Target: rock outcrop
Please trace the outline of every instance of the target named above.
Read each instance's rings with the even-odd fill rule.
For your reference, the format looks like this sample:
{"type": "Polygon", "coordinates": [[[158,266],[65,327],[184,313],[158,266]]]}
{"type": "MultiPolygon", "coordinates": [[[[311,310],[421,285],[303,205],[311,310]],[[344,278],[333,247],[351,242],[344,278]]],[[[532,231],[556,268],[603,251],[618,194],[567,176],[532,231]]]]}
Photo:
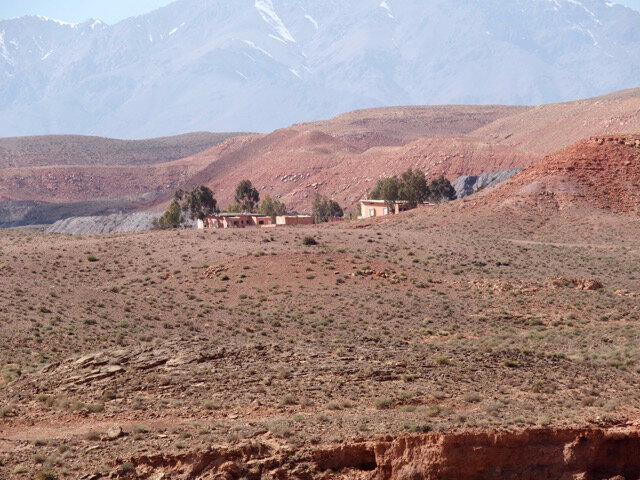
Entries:
{"type": "Polygon", "coordinates": [[[144,231],[150,229],[154,220],[162,215],[154,212],[138,212],[129,214],[117,214],[105,216],[73,217],[58,221],[46,229],[46,233],[77,234],[99,234],[144,231]]]}
{"type": "Polygon", "coordinates": [[[532,207],[559,209],[570,207],[582,206],[620,213],[637,214],[640,210],[640,135],[624,134],[591,137],[546,157],[486,196],[492,206],[504,206],[517,207],[529,211],[532,207]]]}
{"type": "MultiPolygon", "coordinates": [[[[323,447],[311,450],[293,450],[264,439],[233,448],[214,447],[210,450],[174,456],[168,454],[133,458],[126,460],[141,478],[212,479],[285,479],[308,480],[312,479],[395,480],[586,480],[619,479],[636,480],[640,475],[640,435],[636,428],[598,429],[568,429],[562,430],[541,428],[514,432],[436,434],[405,436],[374,441],[323,447]]],[[[119,458],[116,463],[126,461],[119,458]]]]}
{"type": "Polygon", "coordinates": [[[456,192],[457,198],[463,198],[478,192],[483,189],[491,187],[507,180],[520,173],[523,169],[512,169],[507,170],[477,175],[467,175],[459,177],[454,183],[453,185],[456,192]]]}

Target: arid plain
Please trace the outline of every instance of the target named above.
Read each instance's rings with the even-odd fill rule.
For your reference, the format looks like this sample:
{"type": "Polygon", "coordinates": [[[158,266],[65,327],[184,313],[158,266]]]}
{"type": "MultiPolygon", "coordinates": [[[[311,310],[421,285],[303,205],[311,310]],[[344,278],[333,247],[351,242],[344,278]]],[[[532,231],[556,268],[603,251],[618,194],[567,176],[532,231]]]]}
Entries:
{"type": "MultiPolygon", "coordinates": [[[[523,154],[528,168],[507,182],[464,199],[376,220],[350,221],[315,227],[201,231],[189,230],[101,235],[55,235],[23,230],[0,230],[0,477],[11,479],[428,479],[637,479],[640,475],[640,272],[640,218],[638,214],[640,179],[640,139],[631,113],[626,124],[588,133],[569,142],[571,134],[538,155],[523,154]]],[[[637,96],[629,93],[595,101],[587,110],[598,113],[599,102],[636,102],[637,96]]],[[[512,150],[531,152],[523,140],[509,135],[512,150]]],[[[228,139],[226,149],[232,142],[264,142],[265,136],[228,139]]],[[[343,142],[335,131],[309,135],[343,142]]],[[[540,109],[521,111],[533,126],[540,109]]],[[[376,123],[363,138],[382,136],[376,123]]],[[[551,145],[556,131],[547,134],[545,144],[551,145]]],[[[404,167],[420,165],[403,157],[404,167]]],[[[478,154],[473,167],[484,168],[478,154]]]]}

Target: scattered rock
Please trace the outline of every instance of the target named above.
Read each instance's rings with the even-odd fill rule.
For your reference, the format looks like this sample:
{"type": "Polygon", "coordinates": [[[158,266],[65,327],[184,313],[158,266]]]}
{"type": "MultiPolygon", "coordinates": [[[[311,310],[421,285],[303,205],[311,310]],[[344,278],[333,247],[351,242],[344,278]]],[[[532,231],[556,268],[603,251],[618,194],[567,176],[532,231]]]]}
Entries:
{"type": "Polygon", "coordinates": [[[398,282],[407,280],[406,275],[398,274],[395,272],[387,270],[377,271],[369,268],[365,268],[352,273],[352,277],[375,277],[389,280],[393,283],[398,283],[398,282]]]}
{"type": "Polygon", "coordinates": [[[585,290],[592,291],[600,290],[604,288],[604,285],[600,281],[593,279],[582,279],[577,281],[577,288],[581,290],[585,290]]]}
{"type": "Polygon", "coordinates": [[[80,476],[80,480],[98,480],[103,477],[102,476],[98,474],[87,474],[81,477],[80,476]]]}
{"type": "Polygon", "coordinates": [[[557,277],[550,280],[550,286],[554,288],[573,288],[581,290],[594,291],[600,290],[604,288],[604,286],[599,280],[593,279],[570,279],[562,277],[557,277]]]}
{"type": "Polygon", "coordinates": [[[202,273],[204,277],[211,279],[218,277],[221,274],[227,270],[227,268],[222,266],[218,266],[216,267],[210,267],[205,269],[202,273]]]}
{"type": "Polygon", "coordinates": [[[107,430],[106,435],[106,440],[115,440],[123,436],[124,434],[123,429],[119,426],[115,426],[107,430]]]}
{"type": "Polygon", "coordinates": [[[617,289],[614,293],[618,296],[626,297],[635,298],[639,297],[640,295],[638,292],[632,292],[628,290],[622,289],[618,290],[617,289]]]}

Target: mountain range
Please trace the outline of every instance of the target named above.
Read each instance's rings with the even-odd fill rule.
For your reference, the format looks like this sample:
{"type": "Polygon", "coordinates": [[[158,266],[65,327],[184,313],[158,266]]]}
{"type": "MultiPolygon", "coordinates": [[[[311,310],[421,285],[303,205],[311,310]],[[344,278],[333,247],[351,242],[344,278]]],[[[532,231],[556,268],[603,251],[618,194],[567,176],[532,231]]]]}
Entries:
{"type": "Polygon", "coordinates": [[[201,130],[266,132],[299,121],[309,121],[360,108],[399,105],[438,104],[543,104],[583,98],[637,85],[640,74],[640,12],[602,0],[354,0],[179,0],[162,9],[109,26],[97,19],[75,25],[43,17],[31,16],[0,21],[0,136],[66,133],[138,138],[201,130]]]}

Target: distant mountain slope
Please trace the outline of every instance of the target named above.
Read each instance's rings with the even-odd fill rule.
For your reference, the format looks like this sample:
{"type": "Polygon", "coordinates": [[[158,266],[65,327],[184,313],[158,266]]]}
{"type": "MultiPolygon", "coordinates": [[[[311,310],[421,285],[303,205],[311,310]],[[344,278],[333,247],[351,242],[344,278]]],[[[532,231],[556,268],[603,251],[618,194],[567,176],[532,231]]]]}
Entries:
{"type": "Polygon", "coordinates": [[[512,146],[520,150],[549,153],[593,135],[624,132],[640,132],[640,89],[630,89],[603,96],[574,102],[539,106],[508,117],[503,117],[475,131],[473,136],[485,141],[512,146]]]}
{"type": "Polygon", "coordinates": [[[188,181],[189,186],[209,184],[223,205],[231,200],[236,182],[249,177],[261,190],[281,199],[290,206],[307,210],[316,192],[331,196],[348,207],[371,190],[380,176],[397,174],[409,167],[423,169],[430,177],[443,174],[453,181],[459,177],[528,167],[544,157],[550,150],[558,150],[591,135],[624,129],[630,132],[640,132],[640,88],[575,102],[518,109],[501,109],[496,107],[421,107],[372,109],[347,113],[326,121],[295,125],[221,153],[219,149],[194,156],[202,164],[209,164],[188,181]]]}
{"type": "Polygon", "coordinates": [[[454,106],[426,106],[374,108],[344,113],[330,119],[294,125],[290,128],[300,131],[320,131],[365,149],[377,146],[400,146],[423,137],[440,136],[459,136],[466,135],[499,119],[506,119],[516,114],[528,112],[532,107],[512,106],[474,106],[456,105],[454,106]]]}
{"type": "Polygon", "coordinates": [[[133,165],[163,163],[183,158],[208,149],[234,136],[241,135],[234,133],[217,133],[199,132],[170,137],[141,140],[120,140],[96,137],[73,136],[69,135],[28,137],[0,138],[0,169],[9,168],[68,165],[83,166],[94,165],[133,165]]]}
{"type": "Polygon", "coordinates": [[[578,99],[638,85],[640,77],[640,13],[604,0],[385,0],[180,0],[162,9],[109,26],[94,20],[73,26],[38,16],[0,21],[0,136],[57,133],[75,133],[133,138],[173,134],[184,131],[267,131],[296,122],[325,118],[345,111],[376,106],[430,104],[538,104],[578,99]]]}

